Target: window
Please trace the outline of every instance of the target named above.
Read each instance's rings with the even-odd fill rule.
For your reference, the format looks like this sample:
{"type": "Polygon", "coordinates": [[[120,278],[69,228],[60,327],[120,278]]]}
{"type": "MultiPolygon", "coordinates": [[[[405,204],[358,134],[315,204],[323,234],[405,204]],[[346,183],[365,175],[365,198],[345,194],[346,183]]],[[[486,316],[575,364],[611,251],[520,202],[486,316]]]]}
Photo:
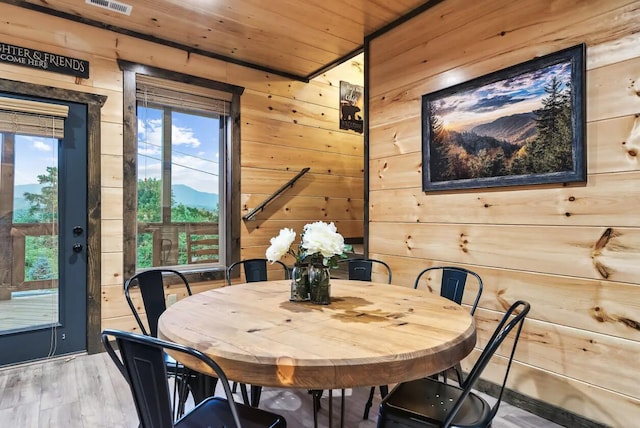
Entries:
{"type": "Polygon", "coordinates": [[[236,88],[226,85],[221,88],[188,84],[175,80],[144,74],[130,73],[135,79],[135,99],[131,101],[135,106],[135,131],[129,135],[125,132],[125,208],[128,200],[136,214],[125,213],[125,242],[134,242],[135,246],[125,247],[125,275],[143,269],[162,266],[197,272],[221,270],[234,251],[240,253],[231,243],[239,241],[239,227],[232,219],[234,215],[239,217],[239,201],[235,209],[231,194],[239,191],[238,167],[234,172],[234,153],[237,149],[239,132],[236,128],[239,97],[236,88]],[[133,160],[133,164],[127,171],[127,159],[133,160]],[[134,227],[127,227],[132,220],[134,227]]]}
{"type": "MultiPolygon", "coordinates": [[[[7,215],[7,220],[0,227],[3,254],[0,269],[9,273],[10,284],[0,284],[0,295],[19,296],[30,292],[57,296],[58,278],[58,139],[64,138],[64,122],[68,115],[68,106],[19,98],[9,98],[0,93],[0,205],[7,215]]],[[[19,321],[15,327],[25,327],[19,321]]]]}

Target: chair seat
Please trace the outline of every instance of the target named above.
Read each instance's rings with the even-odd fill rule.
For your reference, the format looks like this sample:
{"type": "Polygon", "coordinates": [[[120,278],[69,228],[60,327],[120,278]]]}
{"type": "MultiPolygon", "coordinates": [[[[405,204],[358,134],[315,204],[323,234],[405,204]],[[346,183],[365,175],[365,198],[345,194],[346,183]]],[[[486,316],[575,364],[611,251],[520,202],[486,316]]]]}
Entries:
{"type": "Polygon", "coordinates": [[[488,428],[498,411],[524,321],[530,309],[530,305],[527,301],[518,300],[510,306],[499,323],[468,375],[460,387],[430,378],[419,379],[399,384],[381,401],[377,428],[398,427],[412,428],[431,426],[446,428],[488,428]],[[473,393],[472,389],[495,353],[509,335],[513,338],[510,353],[497,399],[493,407],[479,396],[473,393]]]}
{"type": "MultiPolygon", "coordinates": [[[[380,415],[384,417],[384,424],[378,424],[378,428],[399,426],[410,427],[441,426],[448,414],[463,392],[461,388],[450,384],[446,384],[429,378],[400,383],[383,401],[380,406],[380,415]]],[[[490,415],[491,407],[485,400],[472,392],[464,401],[461,408],[454,418],[451,428],[471,428],[488,426],[490,422],[490,415]]]]}
{"type": "MultiPolygon", "coordinates": [[[[232,414],[226,400],[218,397],[212,397],[203,401],[184,417],[175,423],[175,428],[198,428],[223,427],[234,427],[232,414]]],[[[263,410],[236,403],[237,408],[242,428],[286,428],[286,422],[283,418],[263,410]]]]}

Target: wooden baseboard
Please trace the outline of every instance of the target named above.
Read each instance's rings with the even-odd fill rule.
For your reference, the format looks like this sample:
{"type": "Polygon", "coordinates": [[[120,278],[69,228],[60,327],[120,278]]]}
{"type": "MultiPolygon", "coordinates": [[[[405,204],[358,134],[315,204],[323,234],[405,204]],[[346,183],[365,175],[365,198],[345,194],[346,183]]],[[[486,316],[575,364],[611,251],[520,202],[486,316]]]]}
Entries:
{"type": "MultiPolygon", "coordinates": [[[[519,393],[515,391],[505,388],[502,397],[503,401],[548,420],[565,427],[578,428],[609,428],[609,426],[601,424],[561,408],[519,393]]],[[[474,389],[492,396],[497,397],[500,391],[500,386],[480,378],[474,389]]]]}

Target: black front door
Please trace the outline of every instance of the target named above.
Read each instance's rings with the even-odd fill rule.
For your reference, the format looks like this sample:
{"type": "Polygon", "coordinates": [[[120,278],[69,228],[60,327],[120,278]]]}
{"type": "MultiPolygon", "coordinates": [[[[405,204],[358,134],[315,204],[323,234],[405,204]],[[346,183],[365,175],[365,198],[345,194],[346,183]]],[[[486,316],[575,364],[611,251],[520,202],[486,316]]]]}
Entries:
{"type": "Polygon", "coordinates": [[[87,338],[87,250],[87,108],[85,104],[30,98],[29,100],[67,105],[70,111],[64,122],[64,137],[23,135],[9,132],[0,133],[2,159],[0,181],[0,282],[0,366],[86,350],[87,338]]]}

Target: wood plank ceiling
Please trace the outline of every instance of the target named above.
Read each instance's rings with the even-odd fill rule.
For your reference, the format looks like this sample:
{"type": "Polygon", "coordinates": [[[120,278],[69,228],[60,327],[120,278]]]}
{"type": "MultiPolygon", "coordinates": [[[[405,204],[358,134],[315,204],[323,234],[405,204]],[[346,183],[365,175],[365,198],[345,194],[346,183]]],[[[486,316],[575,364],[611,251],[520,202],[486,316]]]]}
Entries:
{"type": "MultiPolygon", "coordinates": [[[[438,1],[411,0],[116,0],[133,7],[129,16],[106,8],[88,4],[83,0],[33,0],[21,1],[1,0],[4,2],[67,18],[167,44],[195,53],[226,59],[301,80],[307,80],[332,65],[356,53],[362,48],[365,37],[400,19],[406,15],[429,6],[438,1]]],[[[107,4],[114,0],[90,0],[94,3],[107,4]]]]}

